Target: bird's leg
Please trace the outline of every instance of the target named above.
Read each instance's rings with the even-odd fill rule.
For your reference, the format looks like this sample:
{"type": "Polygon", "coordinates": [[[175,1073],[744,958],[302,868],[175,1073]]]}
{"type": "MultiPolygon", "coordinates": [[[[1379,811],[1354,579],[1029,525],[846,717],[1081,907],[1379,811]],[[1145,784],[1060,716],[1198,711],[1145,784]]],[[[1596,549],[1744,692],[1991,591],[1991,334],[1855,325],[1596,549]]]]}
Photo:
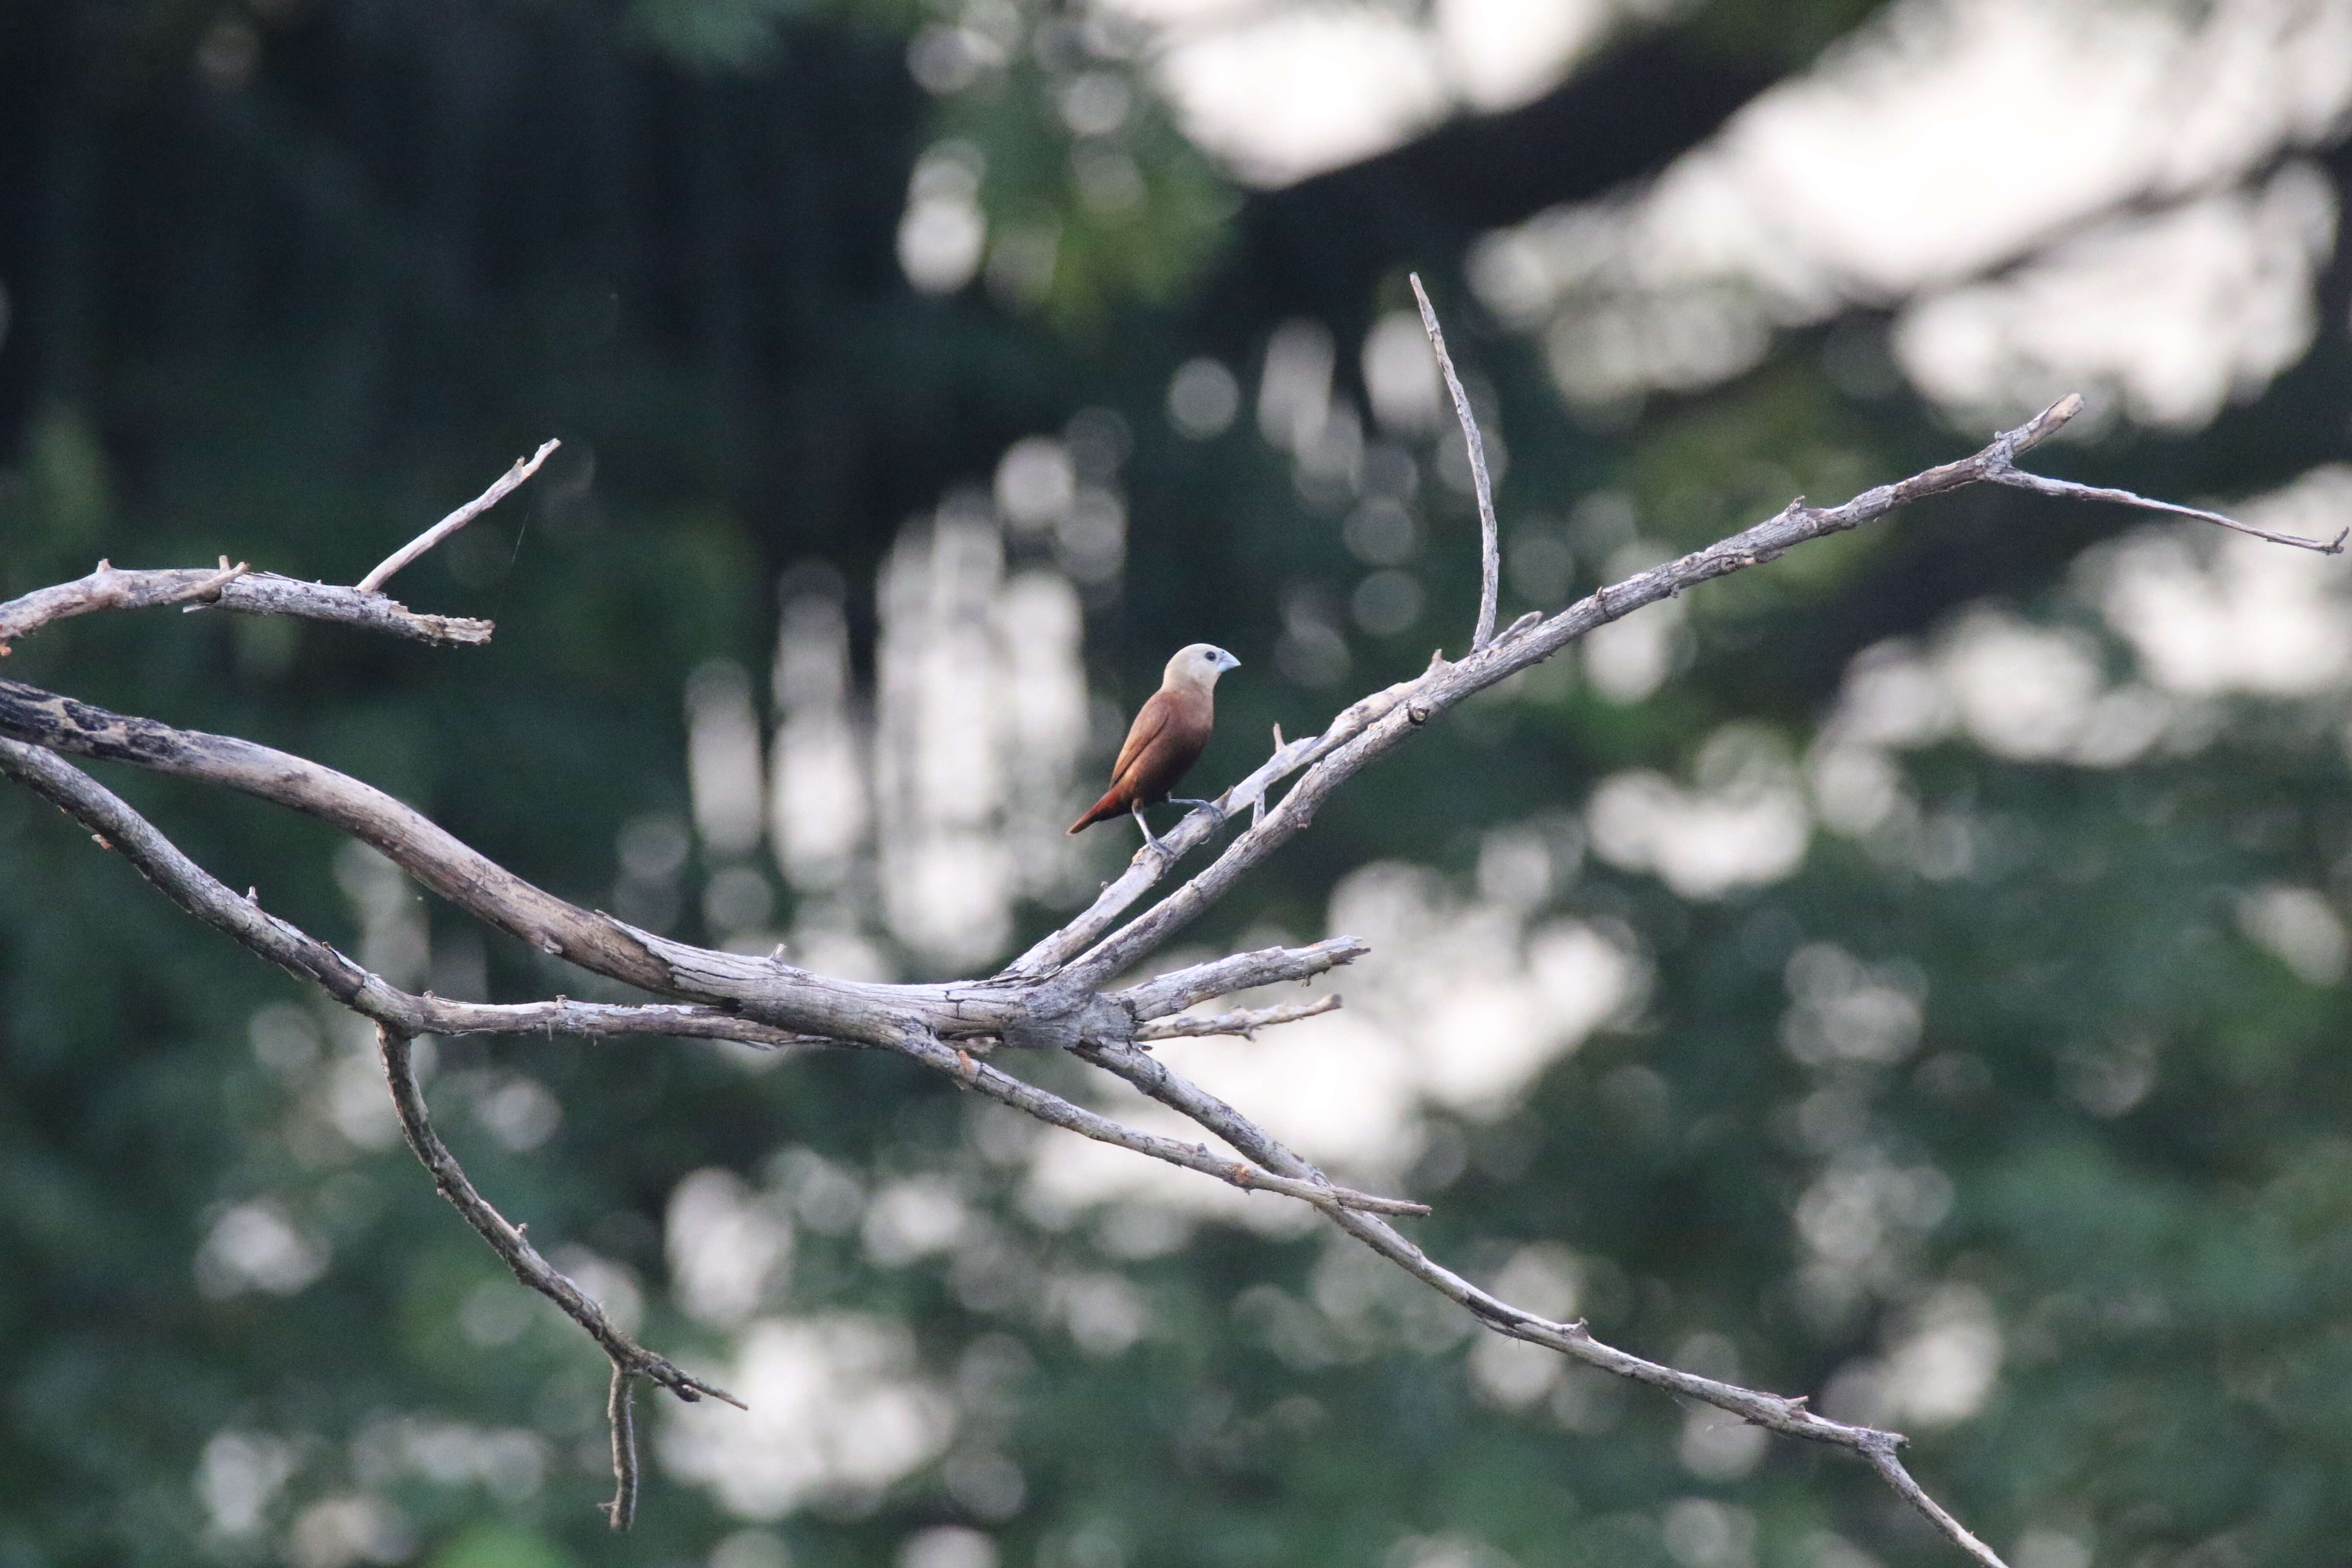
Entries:
{"type": "Polygon", "coordinates": [[[1169,847],[1153,833],[1145,816],[1144,808],[1139,803],[1130,808],[1150,847],[1171,861],[1176,858],[1169,847]]]}
{"type": "Polygon", "coordinates": [[[1228,814],[1224,809],[1213,801],[1171,797],[1168,804],[1194,808],[1205,809],[1213,813],[1221,823],[1228,814]]]}

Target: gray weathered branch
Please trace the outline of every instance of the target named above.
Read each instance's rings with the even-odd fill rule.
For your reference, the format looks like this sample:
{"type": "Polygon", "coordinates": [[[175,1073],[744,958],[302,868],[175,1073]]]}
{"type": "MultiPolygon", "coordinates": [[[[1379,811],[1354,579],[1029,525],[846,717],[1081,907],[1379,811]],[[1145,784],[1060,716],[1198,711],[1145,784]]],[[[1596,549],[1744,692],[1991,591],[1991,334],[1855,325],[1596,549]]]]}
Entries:
{"type": "MultiPolygon", "coordinates": [[[[1918,1489],[1895,1454],[1906,1440],[1898,1434],[1831,1420],[1811,1411],[1805,1399],[1775,1395],[1653,1363],[1596,1340],[1581,1321],[1559,1324],[1505,1302],[1431,1259],[1414,1244],[1372,1215],[1319,1205],[1332,1223],[1397,1267],[1465,1308],[1491,1331],[1550,1349],[1611,1373],[1708,1404],[1785,1436],[1850,1449],[1868,1460],[1896,1490],[1987,1568],[2003,1568],[2000,1558],[1918,1489]]],[[[1132,1046],[1082,1047],[1080,1054],[1192,1120],[1261,1165],[1297,1181],[1314,1183],[1326,1179],[1316,1167],[1278,1142],[1244,1113],[1184,1079],[1149,1053],[1132,1046]]]]}
{"type": "MultiPolygon", "coordinates": [[[[0,772],[45,797],[91,831],[100,847],[119,853],[180,908],[398,1035],[561,1034],[596,1037],[651,1035],[724,1039],[769,1047],[864,1045],[860,1042],[793,1034],[733,1013],[697,1005],[596,1005],[565,999],[513,1005],[468,1003],[404,992],[214,879],[131,807],[76,768],[41,748],[0,739],[0,772]]],[[[1394,1214],[1425,1214],[1424,1205],[1287,1180],[1202,1148],[1135,1131],[977,1061],[968,1053],[917,1028],[887,1041],[888,1047],[1054,1125],[1252,1190],[1278,1193],[1317,1205],[1394,1214]]]]}
{"type": "Polygon", "coordinates": [[[318,816],[378,849],[431,890],[537,949],[646,989],[663,991],[668,987],[668,970],[615,924],[549,895],[467,847],[421,814],[383,792],[315,763],[240,739],[177,729],[147,719],[126,716],[14,681],[0,681],[0,734],[67,753],[129,763],[156,772],[220,784],[318,816]]]}
{"type": "MultiPolygon", "coordinates": [[[[409,1041],[418,1034],[560,1032],[602,1037],[654,1034],[730,1039],[762,1046],[845,1044],[788,1034],[755,1021],[702,1006],[663,1005],[627,1006],[555,1001],[506,1005],[456,1002],[402,991],[211,877],[122,800],[59,758],[37,747],[0,739],[0,773],[25,784],[89,828],[100,847],[120,853],[175,904],[376,1022],[385,1069],[405,1139],[446,1195],[527,1285],[547,1295],[596,1340],[614,1365],[608,1409],[615,1492],[604,1510],[614,1530],[628,1530],[636,1511],[639,1469],[633,1397],[634,1379],[646,1376],[689,1400],[703,1393],[738,1403],[619,1333],[593,1300],[551,1266],[478,1194],[433,1128],[413,1067],[409,1041]]],[[[1286,1178],[1209,1150],[1133,1130],[1011,1077],[926,1034],[898,1042],[904,1054],[1048,1123],[1252,1190],[1294,1196],[1318,1207],[1403,1215],[1426,1214],[1426,1205],[1286,1178]]]]}
{"type": "Polygon", "coordinates": [[[615,1480],[614,1497],[600,1507],[614,1531],[626,1531],[634,1526],[640,1489],[640,1476],[634,1398],[634,1374],[617,1361],[613,1363],[608,1395],[607,1417],[611,1438],[612,1466],[615,1480]]]}
{"type": "Polygon", "coordinates": [[[488,621],[417,614],[380,593],[297,580],[238,567],[125,570],[101,561],[93,572],[80,579],[34,591],[0,605],[0,649],[57,621],[100,611],[180,605],[194,608],[213,605],[244,614],[278,615],[348,626],[443,647],[488,643],[494,627],[488,621]]]}
{"type": "Polygon", "coordinates": [[[410,994],[390,985],[340,951],[268,912],[253,897],[237,894],[203,869],[133,809],[79,770],[40,747],[0,738],[0,773],[38,794],[90,830],[101,847],[120,853],[174,904],[363,1016],[407,1035],[556,1034],[604,1037],[647,1036],[718,1038],[772,1047],[845,1043],[787,1030],[717,1008],[687,1004],[609,1005],[559,999],[520,1004],[485,1004],[410,994]]]}
{"type": "MultiPolygon", "coordinates": [[[[1716,543],[1599,590],[1553,616],[1523,617],[1483,648],[1454,663],[1435,656],[1423,674],[1360,700],[1337,716],[1320,736],[1287,743],[1243,783],[1248,797],[1227,802],[1228,808],[1257,799],[1290,771],[1306,770],[1286,795],[1236,837],[1213,863],[1144,914],[1112,931],[1118,917],[1158,879],[1154,863],[1146,858],[1102,893],[1088,910],[1005,972],[1023,975],[1045,962],[1065,977],[1087,985],[1136,964],[1222,898],[1244,874],[1308,826],[1323,800],[1350,776],[1472,695],[1549,658],[1598,627],[1703,583],[1776,559],[1796,545],[1864,525],[1906,504],[1991,479],[2019,453],[2040,443],[2079,412],[2083,400],[2071,395],[1972,456],[1864,492],[1834,508],[1811,508],[1800,498],[1771,518],[1716,543]],[[1082,936],[1094,945],[1080,951],[1075,942],[1082,936]]],[[[1218,824],[1196,812],[1162,837],[1180,854],[1208,838],[1218,824]]]]}
{"type": "MultiPolygon", "coordinates": [[[[1017,1035],[1035,1013],[1042,988],[982,982],[918,986],[870,985],[833,980],[766,959],[719,952],[668,941],[566,902],[512,874],[398,800],[332,769],[259,744],[122,715],[16,682],[0,680],[0,736],[61,752],[118,762],[229,787],[322,818],[381,851],[416,880],[478,919],[584,969],[660,994],[709,1003],[736,1003],[765,1024],[799,1034],[885,1045],[910,1024],[953,1036],[1017,1035]]],[[[1097,998],[1078,1014],[1097,1033],[1122,1038],[1132,1025],[1128,1014],[1097,998]]]]}
{"type": "Polygon", "coordinates": [[[606,1511],[614,1530],[625,1530],[635,1513],[636,1467],[633,1411],[628,1399],[627,1378],[642,1376],[668,1389],[682,1400],[694,1403],[706,1394],[742,1409],[741,1401],[639,1345],[614,1325],[599,1303],[544,1259],[521,1231],[482,1197],[434,1129],[414,1067],[411,1037],[380,1024],[376,1029],[387,1082],[404,1138],[444,1196],[508,1264],[521,1282],[549,1298],[598,1342],[612,1363],[616,1382],[611,1409],[616,1493],[606,1511]]]}

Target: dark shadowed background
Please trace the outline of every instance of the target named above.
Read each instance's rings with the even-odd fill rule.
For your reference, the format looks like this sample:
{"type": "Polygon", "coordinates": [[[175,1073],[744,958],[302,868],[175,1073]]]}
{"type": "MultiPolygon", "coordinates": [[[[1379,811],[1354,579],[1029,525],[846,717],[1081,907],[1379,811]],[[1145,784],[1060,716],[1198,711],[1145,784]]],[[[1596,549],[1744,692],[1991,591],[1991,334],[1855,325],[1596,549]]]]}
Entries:
{"type": "MultiPolygon", "coordinates": [[[[320,626],[161,611],[62,624],[14,649],[10,678],[299,752],[389,789],[540,885],[653,928],[876,978],[980,972],[1057,921],[1133,847],[1126,826],[1063,837],[1171,650],[1205,638],[1240,656],[1199,781],[1211,793],[1356,695],[1467,646],[1477,528],[1404,277],[1429,281],[1496,452],[1510,618],[1758,520],[1948,459],[2069,389],[2094,410],[2042,466],[2327,537],[2352,521],[2352,276],[2341,256],[2352,8],[2339,0],[1433,0],[1431,5],[1176,0],[0,0],[0,595],[119,565],[252,564],[346,583],[551,435],[564,446],[530,486],[393,584],[417,609],[496,617],[488,648],[432,652],[320,626]]],[[[1467,1273],[1634,1350],[1909,1431],[1921,1479],[2021,1568],[2332,1563],[2352,1531],[2352,1073],[2345,1053],[2352,605],[2340,563],[2126,511],[1979,489],[1643,612],[1475,703],[1350,788],[1186,943],[1366,936],[1342,1012],[1260,1037],[1161,1048],[1338,1173],[1435,1204],[1414,1235],[1467,1273]]],[[[45,805],[0,793],[0,1564],[687,1568],[1864,1568],[1958,1561],[1858,1467],[1498,1342],[1285,1205],[1029,1128],[897,1060],[660,1043],[443,1042],[430,1092],[482,1187],[617,1314],[753,1405],[654,1412],[658,1454],[635,1535],[606,1535],[603,1359],[469,1235],[399,1144],[365,1030],[174,910],[45,805]]],[[[500,1000],[596,993],[303,819],[225,794],[104,772],[206,868],[403,984],[500,1000]]],[[[1145,1121],[1065,1060],[1013,1068],[1145,1121]]]]}

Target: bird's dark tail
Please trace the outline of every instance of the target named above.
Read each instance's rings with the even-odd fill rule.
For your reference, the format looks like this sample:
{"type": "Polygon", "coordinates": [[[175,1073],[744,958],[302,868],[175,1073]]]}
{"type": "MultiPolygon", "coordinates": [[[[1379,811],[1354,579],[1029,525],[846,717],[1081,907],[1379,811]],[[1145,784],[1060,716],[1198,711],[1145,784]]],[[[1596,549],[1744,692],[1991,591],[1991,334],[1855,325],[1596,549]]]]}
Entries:
{"type": "Polygon", "coordinates": [[[1096,823],[1126,815],[1129,809],[1120,791],[1115,786],[1097,802],[1094,806],[1066,831],[1074,835],[1096,823]]]}

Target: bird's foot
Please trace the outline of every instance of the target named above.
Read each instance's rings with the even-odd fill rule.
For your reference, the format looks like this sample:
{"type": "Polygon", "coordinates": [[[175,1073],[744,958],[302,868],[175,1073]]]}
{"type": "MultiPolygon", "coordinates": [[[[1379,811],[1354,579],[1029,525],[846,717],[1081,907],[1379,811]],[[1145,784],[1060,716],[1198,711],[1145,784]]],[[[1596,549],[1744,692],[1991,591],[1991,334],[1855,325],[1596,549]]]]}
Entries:
{"type": "Polygon", "coordinates": [[[1137,807],[1131,813],[1150,847],[1160,855],[1164,860],[1172,863],[1176,858],[1175,854],[1166,843],[1153,833],[1142,810],[1137,807]]]}
{"type": "Polygon", "coordinates": [[[1196,799],[1171,798],[1168,804],[1211,811],[1221,824],[1229,815],[1228,811],[1215,801],[1196,799]]]}

